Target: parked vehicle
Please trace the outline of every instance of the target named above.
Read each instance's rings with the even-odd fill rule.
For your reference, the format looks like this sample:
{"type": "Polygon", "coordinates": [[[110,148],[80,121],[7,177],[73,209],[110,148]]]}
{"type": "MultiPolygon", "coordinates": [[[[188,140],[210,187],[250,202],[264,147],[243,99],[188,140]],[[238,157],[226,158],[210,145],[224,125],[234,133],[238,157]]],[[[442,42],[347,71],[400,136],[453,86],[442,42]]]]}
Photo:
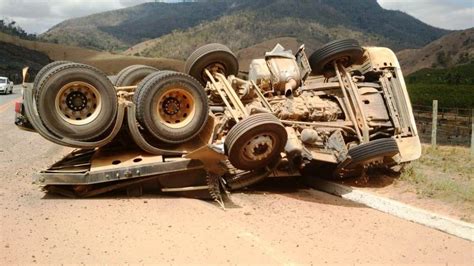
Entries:
{"type": "Polygon", "coordinates": [[[187,60],[184,73],[161,71],[145,66],[129,66],[115,77],[115,85],[100,71],[90,66],[67,62],[56,62],[45,67],[37,76],[36,81],[25,90],[25,102],[19,108],[35,130],[49,140],[58,144],[83,149],[70,155],[39,175],[37,180],[45,190],[82,196],[91,196],[114,189],[135,188],[144,182],[155,181],[163,192],[173,192],[199,197],[221,198],[221,191],[237,189],[254,184],[269,176],[310,174],[315,178],[341,178],[363,174],[368,167],[380,167],[398,170],[406,163],[417,159],[421,153],[421,147],[408,95],[398,60],[390,49],[377,47],[361,47],[354,39],[330,42],[307,58],[303,45],[295,54],[278,45],[263,58],[252,60],[247,80],[239,76],[239,66],[235,55],[223,44],[210,44],[197,49],[187,60]]]}
{"type": "Polygon", "coordinates": [[[14,84],[8,78],[4,77],[0,77],[0,93],[7,94],[12,94],[13,92],[13,88],[14,84]]]}

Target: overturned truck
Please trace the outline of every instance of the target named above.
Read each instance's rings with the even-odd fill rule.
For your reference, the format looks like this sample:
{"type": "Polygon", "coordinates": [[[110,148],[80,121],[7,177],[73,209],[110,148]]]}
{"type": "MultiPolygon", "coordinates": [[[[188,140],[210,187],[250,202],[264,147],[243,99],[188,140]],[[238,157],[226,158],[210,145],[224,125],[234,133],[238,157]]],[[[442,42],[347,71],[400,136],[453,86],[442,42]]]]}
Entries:
{"type": "Polygon", "coordinates": [[[89,197],[113,190],[125,190],[129,193],[140,194],[144,187],[152,187],[168,193],[200,198],[212,198],[222,202],[222,193],[252,185],[268,177],[307,174],[315,178],[342,178],[361,175],[370,167],[380,167],[398,171],[405,164],[420,157],[421,148],[409,98],[398,60],[390,49],[378,47],[361,47],[356,40],[331,41],[307,58],[303,44],[295,54],[278,45],[261,58],[252,60],[248,73],[240,73],[237,59],[230,49],[220,44],[208,44],[194,51],[186,61],[185,73],[158,70],[148,66],[133,65],[123,70],[115,77],[109,77],[93,67],[76,63],[60,61],[49,64],[38,73],[33,83],[25,83],[23,102],[17,103],[15,123],[21,128],[35,131],[45,138],[57,144],[77,149],[35,177],[35,181],[46,191],[71,196],[89,197]]]}

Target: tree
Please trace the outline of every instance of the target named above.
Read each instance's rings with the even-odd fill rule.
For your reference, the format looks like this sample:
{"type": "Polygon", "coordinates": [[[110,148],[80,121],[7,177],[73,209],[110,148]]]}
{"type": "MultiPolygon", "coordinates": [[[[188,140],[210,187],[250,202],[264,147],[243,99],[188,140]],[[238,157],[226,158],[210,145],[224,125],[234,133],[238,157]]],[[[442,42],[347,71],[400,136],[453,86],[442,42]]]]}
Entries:
{"type": "Polygon", "coordinates": [[[36,40],[37,36],[34,34],[29,34],[18,25],[17,25],[16,21],[11,20],[7,19],[3,19],[1,20],[0,21],[0,32],[19,37],[20,38],[30,40],[36,40]]]}

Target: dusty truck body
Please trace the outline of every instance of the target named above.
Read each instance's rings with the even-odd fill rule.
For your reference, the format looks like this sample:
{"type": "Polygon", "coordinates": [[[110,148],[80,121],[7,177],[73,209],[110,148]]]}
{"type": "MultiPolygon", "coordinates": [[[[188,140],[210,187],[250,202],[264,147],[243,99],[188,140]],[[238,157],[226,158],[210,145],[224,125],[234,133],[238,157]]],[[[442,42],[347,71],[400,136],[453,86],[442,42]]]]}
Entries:
{"type": "Polygon", "coordinates": [[[38,175],[36,181],[47,190],[69,195],[90,196],[117,189],[140,192],[144,183],[152,183],[162,191],[201,197],[219,198],[222,191],[236,189],[251,185],[269,176],[309,174],[315,178],[341,178],[363,174],[368,167],[381,167],[396,170],[420,156],[421,148],[406,87],[398,61],[391,49],[376,47],[361,47],[354,40],[343,40],[327,44],[307,58],[303,45],[295,54],[278,45],[263,58],[252,60],[247,79],[239,75],[237,58],[226,46],[211,43],[198,49],[187,59],[185,73],[161,71],[142,66],[132,66],[118,74],[114,85],[97,70],[90,67],[66,62],[60,62],[39,74],[34,83],[25,86],[24,103],[18,106],[17,125],[24,126],[30,123],[32,128],[46,138],[58,144],[80,149],[38,175]]]}

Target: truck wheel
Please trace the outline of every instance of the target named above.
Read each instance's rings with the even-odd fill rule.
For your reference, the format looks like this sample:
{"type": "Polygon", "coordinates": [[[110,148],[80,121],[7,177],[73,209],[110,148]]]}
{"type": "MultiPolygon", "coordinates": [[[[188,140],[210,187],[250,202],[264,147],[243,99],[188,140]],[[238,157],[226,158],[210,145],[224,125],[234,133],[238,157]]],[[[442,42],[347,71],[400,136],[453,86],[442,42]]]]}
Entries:
{"type": "Polygon", "coordinates": [[[75,63],[67,63],[55,67],[49,70],[40,80],[38,86],[38,91],[37,110],[43,124],[53,133],[61,137],[68,138],[73,140],[84,141],[92,140],[104,134],[111,126],[114,121],[117,111],[117,99],[114,87],[105,74],[93,67],[87,65],[75,63]]]}
{"type": "Polygon", "coordinates": [[[156,68],[144,65],[132,65],[122,70],[117,74],[116,79],[114,84],[118,87],[123,86],[135,86],[147,76],[150,74],[159,71],[156,68]]]}
{"type": "Polygon", "coordinates": [[[237,75],[239,68],[238,61],[236,57],[228,47],[224,45],[216,43],[212,43],[203,46],[194,51],[188,58],[185,64],[185,72],[195,78],[204,86],[206,85],[208,78],[205,73],[205,69],[209,70],[212,73],[218,72],[226,76],[231,75],[237,75]]]}
{"type": "Polygon", "coordinates": [[[329,43],[325,45],[321,48],[317,50],[310,56],[309,61],[313,74],[318,75],[322,75],[329,72],[334,72],[333,63],[335,60],[339,60],[344,67],[348,67],[353,64],[357,62],[362,58],[364,51],[357,41],[352,39],[348,39],[344,40],[337,40],[329,43]]]}
{"type": "Polygon", "coordinates": [[[229,132],[224,142],[225,151],[232,165],[238,169],[245,170],[257,170],[263,168],[276,160],[285,147],[287,140],[287,133],[284,127],[276,117],[268,113],[260,113],[251,116],[237,123],[229,132]]]}
{"type": "Polygon", "coordinates": [[[365,163],[378,158],[389,157],[396,155],[399,151],[398,146],[395,140],[391,138],[384,138],[371,141],[357,146],[349,150],[348,154],[351,158],[351,163],[345,168],[351,168],[365,163]]]}
{"type": "Polygon", "coordinates": [[[38,100],[38,90],[37,86],[41,79],[48,71],[57,66],[69,63],[72,63],[68,61],[55,61],[51,63],[50,63],[42,68],[37,74],[35,77],[33,85],[33,91],[35,98],[35,100],[38,100]]]}
{"type": "Polygon", "coordinates": [[[209,108],[206,95],[204,90],[198,81],[186,74],[170,71],[163,71],[149,75],[140,83],[134,96],[134,101],[137,107],[137,119],[142,126],[154,137],[166,143],[175,144],[184,143],[199,134],[206,124],[208,117],[209,108]]]}

